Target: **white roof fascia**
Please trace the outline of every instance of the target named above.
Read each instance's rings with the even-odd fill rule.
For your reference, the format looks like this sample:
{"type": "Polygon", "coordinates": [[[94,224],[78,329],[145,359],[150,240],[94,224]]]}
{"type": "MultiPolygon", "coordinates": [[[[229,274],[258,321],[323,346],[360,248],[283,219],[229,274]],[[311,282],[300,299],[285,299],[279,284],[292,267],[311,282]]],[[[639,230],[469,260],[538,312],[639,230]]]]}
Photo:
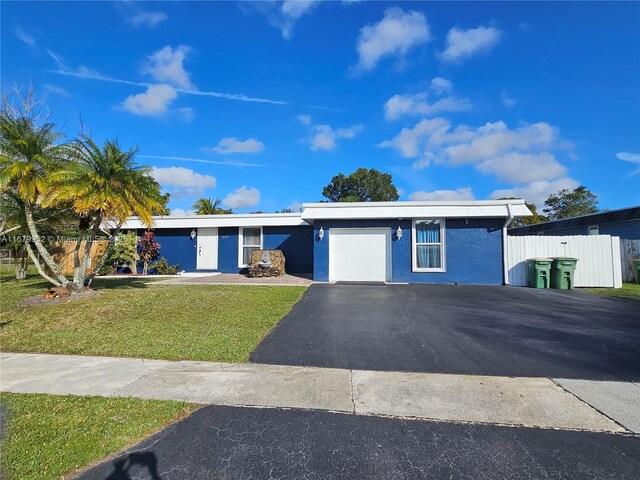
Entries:
{"type": "Polygon", "coordinates": [[[435,218],[509,217],[507,205],[511,205],[511,214],[516,217],[528,216],[532,215],[523,200],[496,201],[418,202],[394,202],[326,203],[303,204],[304,210],[302,214],[302,218],[309,221],[327,219],[372,219],[435,218]]]}
{"type": "MultiPolygon", "coordinates": [[[[232,227],[273,226],[302,226],[309,225],[306,221],[302,219],[300,213],[284,213],[282,214],[232,214],[210,215],[170,216],[154,216],[151,228],[158,229],[175,228],[232,227]]],[[[143,222],[137,217],[133,217],[126,220],[121,229],[142,229],[146,228],[143,222]]],[[[110,228],[115,228],[112,222],[108,222],[110,228]]]]}

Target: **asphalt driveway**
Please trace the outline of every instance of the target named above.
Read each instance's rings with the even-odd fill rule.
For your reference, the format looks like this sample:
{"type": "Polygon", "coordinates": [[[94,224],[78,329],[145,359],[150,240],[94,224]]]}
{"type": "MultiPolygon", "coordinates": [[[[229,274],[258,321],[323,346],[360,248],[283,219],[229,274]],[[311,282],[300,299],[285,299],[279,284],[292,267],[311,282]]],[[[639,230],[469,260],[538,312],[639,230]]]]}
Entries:
{"type": "Polygon", "coordinates": [[[205,407],[183,420],[122,453],[90,469],[79,476],[80,480],[161,479],[165,480],[298,478],[313,479],[421,479],[425,478],[524,479],[547,478],[582,479],[589,478],[612,479],[635,479],[640,468],[640,441],[634,437],[594,433],[413,421],[309,411],[215,407],[205,407]]]}
{"type": "Polygon", "coordinates": [[[640,305],[636,302],[600,297],[581,290],[565,291],[504,287],[441,285],[316,285],[310,287],[304,297],[252,353],[251,362],[371,370],[436,372],[442,373],[593,379],[640,380],[640,305]]]}

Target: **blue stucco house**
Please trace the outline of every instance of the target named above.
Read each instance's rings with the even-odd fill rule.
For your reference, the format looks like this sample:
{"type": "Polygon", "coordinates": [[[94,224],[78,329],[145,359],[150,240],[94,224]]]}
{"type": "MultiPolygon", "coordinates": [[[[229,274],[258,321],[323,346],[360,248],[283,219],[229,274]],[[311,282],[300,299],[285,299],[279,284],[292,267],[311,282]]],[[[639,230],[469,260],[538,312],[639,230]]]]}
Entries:
{"type": "MultiPolygon", "coordinates": [[[[279,249],[284,252],[287,273],[312,274],[314,280],[319,282],[360,281],[414,283],[503,284],[505,276],[504,261],[507,225],[515,218],[532,214],[521,199],[493,201],[318,203],[304,204],[301,213],[173,216],[154,217],[153,228],[163,256],[172,264],[179,263],[181,269],[189,272],[202,271],[237,273],[247,270],[251,252],[257,249],[279,249]]],[[[122,225],[122,230],[136,230],[142,233],[144,227],[138,219],[132,217],[122,225]]]]}
{"type": "Polygon", "coordinates": [[[509,229],[507,234],[516,236],[529,235],[550,235],[554,236],[577,235],[609,235],[618,237],[624,240],[640,240],[640,206],[627,208],[553,221],[509,229]]]}

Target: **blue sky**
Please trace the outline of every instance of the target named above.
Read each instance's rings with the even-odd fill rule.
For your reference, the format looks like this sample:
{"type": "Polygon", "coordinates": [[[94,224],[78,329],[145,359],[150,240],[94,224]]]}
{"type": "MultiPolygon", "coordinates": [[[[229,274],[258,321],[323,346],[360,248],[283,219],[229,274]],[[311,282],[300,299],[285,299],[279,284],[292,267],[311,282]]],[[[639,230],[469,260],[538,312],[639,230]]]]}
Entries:
{"type": "Polygon", "coordinates": [[[478,199],[519,196],[541,205],[550,193],[582,184],[598,194],[601,208],[622,208],[640,203],[640,3],[450,3],[285,1],[281,2],[136,2],[2,2],[1,82],[3,90],[32,81],[54,113],[53,118],[71,138],[79,133],[80,123],[98,141],[117,138],[122,148],[139,147],[138,161],[154,167],[154,175],[172,198],[173,213],[185,213],[200,196],[219,198],[236,212],[272,211],[322,199],[321,190],[335,174],[366,166],[391,173],[403,200],[478,199]]]}

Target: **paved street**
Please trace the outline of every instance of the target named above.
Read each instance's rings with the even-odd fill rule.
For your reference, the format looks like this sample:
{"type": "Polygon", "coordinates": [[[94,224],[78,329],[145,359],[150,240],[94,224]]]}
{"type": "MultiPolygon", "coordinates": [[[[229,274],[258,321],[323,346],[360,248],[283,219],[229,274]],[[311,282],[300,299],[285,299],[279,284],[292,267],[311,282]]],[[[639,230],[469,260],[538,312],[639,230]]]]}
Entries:
{"type": "Polygon", "coordinates": [[[121,454],[83,473],[79,478],[83,480],[124,479],[155,479],[172,480],[277,478],[286,479],[452,479],[471,478],[477,480],[516,479],[636,479],[640,470],[640,439],[621,435],[595,433],[403,420],[312,411],[218,407],[204,407],[187,418],[121,454]]]}

